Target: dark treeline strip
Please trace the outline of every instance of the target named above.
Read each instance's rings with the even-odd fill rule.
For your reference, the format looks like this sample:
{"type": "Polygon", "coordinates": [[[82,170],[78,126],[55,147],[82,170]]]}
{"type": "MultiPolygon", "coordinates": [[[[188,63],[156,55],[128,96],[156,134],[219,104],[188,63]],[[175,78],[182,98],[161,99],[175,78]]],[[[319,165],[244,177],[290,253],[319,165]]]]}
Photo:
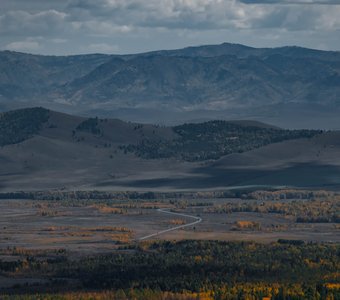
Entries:
{"type": "Polygon", "coordinates": [[[139,192],[135,191],[109,192],[92,190],[94,191],[64,191],[60,190],[38,191],[27,192],[23,191],[0,193],[0,199],[19,199],[42,200],[64,200],[73,199],[78,200],[95,199],[93,200],[118,199],[136,200],[143,199],[147,200],[158,199],[200,199],[223,198],[233,198],[252,199],[264,201],[268,200],[272,201],[290,199],[325,199],[338,196],[336,192],[327,191],[287,190],[274,190],[270,188],[258,191],[256,187],[252,188],[246,188],[230,190],[190,192],[139,192]]]}
{"type": "Polygon", "coordinates": [[[134,200],[172,199],[183,199],[181,198],[192,199],[217,198],[229,198],[246,196],[243,192],[237,191],[223,191],[201,192],[136,192],[132,191],[116,192],[87,191],[46,191],[28,192],[20,191],[16,192],[0,193],[0,199],[19,199],[42,200],[81,200],[92,199],[103,200],[107,199],[134,200]]]}

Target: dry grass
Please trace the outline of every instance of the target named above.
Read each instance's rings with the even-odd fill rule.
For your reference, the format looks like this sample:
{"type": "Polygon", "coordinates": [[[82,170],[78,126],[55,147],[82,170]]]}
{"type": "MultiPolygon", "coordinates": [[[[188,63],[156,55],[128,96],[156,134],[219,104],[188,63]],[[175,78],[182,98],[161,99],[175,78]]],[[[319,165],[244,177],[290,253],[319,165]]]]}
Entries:
{"type": "Polygon", "coordinates": [[[169,224],[174,225],[182,225],[186,224],[186,221],[182,219],[172,219],[168,221],[169,224]]]}
{"type": "Polygon", "coordinates": [[[233,229],[236,230],[250,229],[253,230],[260,230],[261,228],[261,224],[259,222],[249,221],[236,221],[234,224],[233,229]]]}
{"type": "Polygon", "coordinates": [[[124,210],[119,208],[113,207],[106,205],[98,204],[94,204],[89,207],[97,210],[101,213],[106,214],[124,214],[124,210]]]}

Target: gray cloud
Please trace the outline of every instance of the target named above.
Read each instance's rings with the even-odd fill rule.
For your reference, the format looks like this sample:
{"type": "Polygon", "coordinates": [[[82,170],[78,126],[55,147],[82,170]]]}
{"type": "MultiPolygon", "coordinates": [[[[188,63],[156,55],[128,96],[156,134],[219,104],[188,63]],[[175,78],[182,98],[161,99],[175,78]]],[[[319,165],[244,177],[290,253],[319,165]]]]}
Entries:
{"type": "Polygon", "coordinates": [[[67,5],[69,1],[70,0],[1,0],[0,10],[0,14],[2,14],[9,11],[13,11],[20,10],[32,13],[49,10],[63,10],[67,5]]]}
{"type": "MultiPolygon", "coordinates": [[[[234,0],[198,0],[194,1],[186,0],[104,0],[95,1],[83,0],[72,0],[68,7],[73,16],[78,16],[78,21],[82,20],[81,16],[85,19],[93,18],[119,26],[140,27],[159,27],[177,29],[195,29],[203,30],[226,29],[233,29],[237,30],[253,28],[271,28],[275,27],[290,30],[310,30],[314,28],[320,29],[324,24],[327,29],[335,29],[339,29],[338,16],[334,16],[334,11],[340,14],[340,6],[331,7],[324,5],[322,7],[311,5],[312,0],[243,0],[243,2],[234,0]],[[291,6],[292,2],[301,4],[310,3],[307,5],[291,6]],[[326,17],[331,19],[326,25],[323,21],[326,17]],[[288,4],[283,6],[277,4],[288,4]],[[264,5],[270,3],[274,5],[264,5]]],[[[336,2],[328,0],[326,1],[318,0],[324,4],[336,2]]]]}
{"type": "Polygon", "coordinates": [[[31,40],[27,39],[29,40],[14,42],[12,42],[6,45],[6,49],[16,51],[22,51],[31,52],[39,49],[40,47],[40,46],[39,42],[32,40],[31,40]]]}
{"type": "Polygon", "coordinates": [[[66,13],[60,12],[55,10],[51,10],[35,13],[31,13],[21,10],[16,11],[10,11],[0,16],[0,33],[3,34],[19,35],[36,34],[38,35],[45,34],[49,35],[54,33],[59,32],[63,29],[65,23],[66,13]]]}
{"type": "Polygon", "coordinates": [[[105,19],[109,18],[114,23],[118,25],[124,25],[146,27],[155,27],[209,30],[219,28],[242,28],[247,27],[251,20],[262,16],[265,12],[263,8],[249,8],[245,5],[237,1],[231,0],[219,1],[221,0],[198,0],[194,1],[172,0],[102,0],[94,2],[88,0],[84,1],[76,0],[70,3],[69,8],[73,15],[105,19]]]}
{"type": "Polygon", "coordinates": [[[280,5],[289,4],[306,5],[310,4],[311,5],[340,5],[340,4],[339,0],[239,0],[242,2],[248,4],[282,4],[280,5]]]}
{"type": "Polygon", "coordinates": [[[310,47],[339,49],[340,9],[340,1],[330,0],[95,0],[1,0],[0,15],[0,48],[44,53],[125,52],[129,53],[160,48],[175,48],[191,44],[217,43],[225,41],[238,42],[260,46],[272,46],[296,43],[310,47]]]}

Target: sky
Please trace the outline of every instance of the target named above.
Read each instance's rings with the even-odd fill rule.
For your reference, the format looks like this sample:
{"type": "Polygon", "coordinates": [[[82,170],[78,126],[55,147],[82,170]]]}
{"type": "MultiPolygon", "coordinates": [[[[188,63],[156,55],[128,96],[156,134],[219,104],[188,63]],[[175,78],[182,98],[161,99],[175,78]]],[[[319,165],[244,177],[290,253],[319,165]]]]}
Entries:
{"type": "Polygon", "coordinates": [[[340,50],[340,0],[0,0],[0,49],[48,55],[63,55],[93,53],[108,53],[123,54],[144,52],[152,50],[173,49],[196,45],[219,44],[224,42],[237,43],[255,47],[274,47],[292,45],[325,50],[340,50]]]}

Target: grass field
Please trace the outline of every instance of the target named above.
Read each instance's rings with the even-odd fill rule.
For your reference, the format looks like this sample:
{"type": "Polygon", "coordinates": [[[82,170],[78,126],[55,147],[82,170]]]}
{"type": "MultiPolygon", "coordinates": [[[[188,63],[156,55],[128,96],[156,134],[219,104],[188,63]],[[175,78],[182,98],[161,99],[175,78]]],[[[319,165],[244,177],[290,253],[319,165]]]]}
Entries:
{"type": "MultiPolygon", "coordinates": [[[[30,299],[36,293],[80,292],[89,287],[99,294],[109,288],[120,297],[118,290],[123,288],[125,293],[136,292],[132,289],[140,287],[142,292],[155,291],[186,293],[184,285],[181,289],[167,285],[175,280],[182,282],[178,276],[187,270],[185,277],[190,293],[202,292],[201,286],[213,293],[209,284],[205,286],[207,277],[226,282],[237,277],[240,283],[244,281],[243,272],[254,275],[253,283],[256,288],[265,284],[270,288],[276,284],[289,292],[291,286],[285,286],[286,282],[293,284],[310,277],[308,284],[313,289],[325,289],[325,284],[338,282],[337,263],[337,250],[340,242],[339,229],[339,215],[340,197],[337,192],[320,191],[282,190],[278,191],[249,191],[233,198],[218,198],[219,193],[204,193],[180,194],[175,199],[161,193],[155,198],[132,198],[133,194],[125,194],[125,198],[116,196],[102,198],[100,194],[93,193],[96,199],[78,197],[74,198],[67,193],[58,200],[34,200],[2,199],[0,205],[0,293],[11,295],[28,293],[28,298],[5,298],[10,299],[30,299]],[[269,275],[272,265],[286,269],[287,255],[292,258],[297,269],[291,278],[289,265],[281,282],[272,282],[269,275]],[[203,277],[198,286],[192,268],[196,268],[203,277]],[[216,269],[221,279],[204,273],[216,269]],[[231,248],[235,256],[230,261],[225,256],[231,248]],[[227,278],[224,274],[227,270],[235,270],[227,278]],[[266,260],[268,255],[279,265],[266,260]],[[219,256],[214,267],[213,255],[219,256]],[[123,275],[130,281],[120,280],[123,275]],[[242,264],[243,260],[249,260],[249,264],[242,264]],[[193,226],[180,227],[195,222],[193,226]],[[227,268],[226,263],[236,264],[227,268]],[[246,270],[241,273],[240,266],[246,270]],[[319,269],[315,274],[311,270],[319,269]],[[184,256],[179,261],[177,256],[184,256]]],[[[251,294],[256,290],[233,283],[230,287],[214,286],[220,292],[236,292],[235,286],[251,294]]],[[[298,294],[302,287],[298,285],[293,292],[298,294]]],[[[55,299],[69,299],[65,295],[55,299]]],[[[159,295],[154,299],[167,299],[159,295]]],[[[329,295],[332,290],[325,290],[329,295]]]]}
{"type": "MultiPolygon", "coordinates": [[[[166,233],[153,238],[174,240],[187,239],[250,240],[265,242],[269,242],[281,239],[295,239],[309,241],[340,242],[339,227],[335,222],[326,222],[303,223],[297,222],[297,216],[289,213],[256,211],[261,202],[257,200],[227,199],[171,200],[134,201],[129,200],[117,201],[117,200],[105,203],[93,201],[68,204],[64,201],[1,200],[0,205],[2,216],[0,223],[0,249],[11,247],[37,249],[57,249],[61,248],[71,251],[87,253],[93,253],[113,250],[118,245],[131,242],[147,235],[183,224],[190,223],[192,219],[181,216],[175,216],[160,212],[156,208],[165,208],[178,212],[201,217],[203,221],[195,226],[166,233]],[[248,208],[248,211],[240,211],[243,206],[248,208]],[[222,210],[227,206],[231,211],[222,210]],[[249,209],[250,204],[253,209],[249,209]]],[[[293,203],[308,203],[304,200],[297,200],[293,203]]],[[[288,201],[275,201],[275,205],[284,203],[288,201]]],[[[337,206],[338,200],[333,200],[337,206]]]]}

